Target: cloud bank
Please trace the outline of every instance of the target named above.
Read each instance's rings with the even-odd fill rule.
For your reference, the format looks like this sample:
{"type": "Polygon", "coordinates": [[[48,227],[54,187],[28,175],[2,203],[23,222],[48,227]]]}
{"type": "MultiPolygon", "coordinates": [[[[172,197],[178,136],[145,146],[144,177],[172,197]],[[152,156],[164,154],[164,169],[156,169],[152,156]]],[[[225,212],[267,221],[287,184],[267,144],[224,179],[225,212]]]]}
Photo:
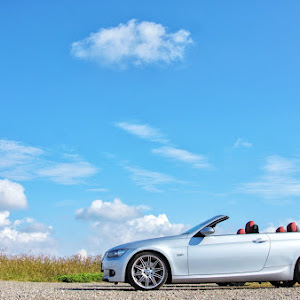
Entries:
{"type": "MultiPolygon", "coordinates": [[[[159,214],[158,216],[150,215],[142,215],[140,207],[136,206],[130,206],[119,200],[111,202],[104,202],[101,201],[100,209],[96,209],[97,214],[87,214],[83,219],[86,221],[90,221],[91,229],[89,240],[89,244],[90,252],[94,252],[96,254],[103,253],[110,248],[116,245],[142,239],[180,234],[187,228],[182,224],[170,223],[170,222],[165,214],[159,214]],[[107,217],[104,212],[110,207],[110,217],[107,217]],[[120,206],[123,209],[119,210],[120,206]]],[[[81,212],[95,211],[95,200],[89,207],[81,209],[76,212],[77,217],[83,213],[81,212]]]]}
{"type": "Polygon", "coordinates": [[[98,169],[88,162],[76,155],[68,155],[66,154],[62,155],[63,161],[59,162],[55,159],[49,158],[49,153],[39,148],[25,145],[17,141],[7,140],[0,140],[0,176],[12,180],[21,180],[19,181],[31,180],[37,178],[44,178],[59,184],[68,185],[82,183],[87,178],[94,175],[98,172],[98,169]]]}
{"type": "Polygon", "coordinates": [[[48,254],[55,254],[55,242],[51,235],[52,230],[52,226],[48,226],[44,224],[36,222],[34,219],[28,218],[13,221],[9,219],[10,213],[9,211],[0,211],[0,237],[1,251],[10,254],[26,253],[39,254],[43,253],[48,254]]]}
{"type": "Polygon", "coordinates": [[[87,38],[73,43],[71,47],[71,54],[79,58],[98,62],[102,64],[111,65],[118,65],[125,66],[130,64],[135,65],[158,63],[171,63],[177,61],[182,60],[187,46],[192,43],[189,31],[182,29],[172,33],[168,32],[166,27],[161,24],[145,21],[139,22],[133,18],[125,24],[121,23],[117,27],[101,28],[96,32],[90,34],[87,38]]]}
{"type": "Polygon", "coordinates": [[[131,219],[136,218],[141,216],[141,212],[137,207],[133,206],[129,206],[125,204],[119,199],[116,199],[112,202],[104,202],[101,200],[97,200],[93,201],[90,207],[80,209],[76,211],[76,216],[78,219],[91,220],[100,220],[98,219],[109,221],[122,221],[131,219]]]}
{"type": "Polygon", "coordinates": [[[0,178],[0,210],[4,210],[23,209],[27,208],[27,200],[24,191],[24,187],[21,185],[17,183],[10,181],[7,179],[1,180],[0,178]]]}

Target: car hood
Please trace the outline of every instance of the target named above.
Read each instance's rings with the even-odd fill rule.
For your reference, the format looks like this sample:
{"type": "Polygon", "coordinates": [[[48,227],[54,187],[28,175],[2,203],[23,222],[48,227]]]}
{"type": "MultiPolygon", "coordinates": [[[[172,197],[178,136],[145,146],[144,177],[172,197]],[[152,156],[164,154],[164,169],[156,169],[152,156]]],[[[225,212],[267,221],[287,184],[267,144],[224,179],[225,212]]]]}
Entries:
{"type": "Polygon", "coordinates": [[[187,237],[187,234],[179,234],[181,235],[168,236],[164,237],[156,238],[149,239],[136,241],[119,245],[112,248],[106,252],[119,249],[132,249],[137,248],[143,246],[154,246],[163,243],[171,242],[177,239],[182,239],[187,237]]]}

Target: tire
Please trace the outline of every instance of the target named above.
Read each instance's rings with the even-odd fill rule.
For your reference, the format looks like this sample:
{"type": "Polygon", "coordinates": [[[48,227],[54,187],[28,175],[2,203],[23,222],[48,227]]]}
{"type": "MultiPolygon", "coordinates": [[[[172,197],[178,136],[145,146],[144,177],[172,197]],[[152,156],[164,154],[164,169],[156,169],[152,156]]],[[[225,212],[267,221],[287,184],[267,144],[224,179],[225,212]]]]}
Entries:
{"type": "Polygon", "coordinates": [[[300,258],[299,258],[296,264],[294,272],[294,280],[300,284],[300,258]]]}
{"type": "Polygon", "coordinates": [[[160,288],[167,281],[168,275],[168,269],[167,264],[164,257],[158,253],[150,252],[141,252],[134,256],[130,261],[127,267],[127,277],[130,284],[137,290],[156,290],[160,288]]]}
{"type": "Polygon", "coordinates": [[[278,287],[290,287],[295,286],[293,285],[297,282],[294,280],[290,280],[292,281],[272,281],[270,282],[273,286],[278,287]]]}
{"type": "Polygon", "coordinates": [[[226,283],[220,282],[222,283],[217,283],[218,286],[226,286],[230,283],[226,283]]]}

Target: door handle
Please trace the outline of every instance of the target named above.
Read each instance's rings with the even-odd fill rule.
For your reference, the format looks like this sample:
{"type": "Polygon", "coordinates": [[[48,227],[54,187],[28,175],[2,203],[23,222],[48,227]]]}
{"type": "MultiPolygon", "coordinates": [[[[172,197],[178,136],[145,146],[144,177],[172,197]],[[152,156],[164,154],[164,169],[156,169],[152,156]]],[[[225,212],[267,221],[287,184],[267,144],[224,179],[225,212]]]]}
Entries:
{"type": "Polygon", "coordinates": [[[263,243],[267,241],[266,239],[258,238],[258,239],[251,241],[254,243],[263,243]]]}

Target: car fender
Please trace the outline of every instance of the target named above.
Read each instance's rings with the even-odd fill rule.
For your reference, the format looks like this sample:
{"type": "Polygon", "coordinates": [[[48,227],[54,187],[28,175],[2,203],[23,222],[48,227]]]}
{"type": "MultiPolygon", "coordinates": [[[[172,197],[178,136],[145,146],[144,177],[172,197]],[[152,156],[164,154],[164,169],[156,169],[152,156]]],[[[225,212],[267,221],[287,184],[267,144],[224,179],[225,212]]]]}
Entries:
{"type": "Polygon", "coordinates": [[[144,247],[140,247],[131,252],[130,256],[127,257],[127,261],[125,262],[126,266],[125,270],[124,271],[126,274],[127,267],[130,260],[138,253],[149,251],[157,252],[158,253],[165,257],[170,267],[172,276],[177,275],[188,275],[187,260],[187,247],[181,247],[173,249],[172,248],[164,247],[150,246],[146,246],[144,247]]]}

